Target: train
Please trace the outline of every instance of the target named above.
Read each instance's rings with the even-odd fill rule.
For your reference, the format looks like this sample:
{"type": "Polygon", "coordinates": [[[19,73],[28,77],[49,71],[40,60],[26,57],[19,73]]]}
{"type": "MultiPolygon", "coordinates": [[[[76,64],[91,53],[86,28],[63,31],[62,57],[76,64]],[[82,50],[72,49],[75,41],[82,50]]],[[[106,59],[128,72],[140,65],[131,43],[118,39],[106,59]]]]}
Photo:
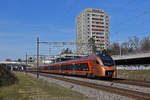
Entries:
{"type": "Polygon", "coordinates": [[[98,54],[92,55],[81,58],[70,60],[58,62],[46,65],[42,65],[38,67],[31,67],[26,70],[29,72],[36,72],[38,71],[40,73],[53,73],[57,74],[74,75],[90,77],[102,77],[115,78],[117,75],[117,71],[115,67],[115,64],[112,58],[109,54],[104,53],[100,53],[98,54]]]}

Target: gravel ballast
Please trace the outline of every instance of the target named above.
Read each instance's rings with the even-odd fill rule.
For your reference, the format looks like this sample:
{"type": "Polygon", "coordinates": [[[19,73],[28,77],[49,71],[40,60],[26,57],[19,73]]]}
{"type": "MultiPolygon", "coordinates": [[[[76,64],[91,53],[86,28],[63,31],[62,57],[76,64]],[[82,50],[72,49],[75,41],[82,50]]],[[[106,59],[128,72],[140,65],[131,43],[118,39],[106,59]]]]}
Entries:
{"type": "MultiPolygon", "coordinates": [[[[85,86],[81,86],[76,84],[71,83],[59,80],[57,80],[55,79],[42,76],[41,76],[38,78],[46,81],[52,84],[53,84],[65,87],[65,88],[70,89],[73,91],[75,91],[82,94],[86,96],[94,99],[95,100],[134,100],[134,99],[123,96],[122,96],[115,94],[110,93],[103,91],[91,88],[85,86]]],[[[36,78],[36,75],[34,74],[28,73],[28,75],[33,76],[31,77],[36,78]]],[[[67,76],[62,76],[65,77],[67,76]]]]}

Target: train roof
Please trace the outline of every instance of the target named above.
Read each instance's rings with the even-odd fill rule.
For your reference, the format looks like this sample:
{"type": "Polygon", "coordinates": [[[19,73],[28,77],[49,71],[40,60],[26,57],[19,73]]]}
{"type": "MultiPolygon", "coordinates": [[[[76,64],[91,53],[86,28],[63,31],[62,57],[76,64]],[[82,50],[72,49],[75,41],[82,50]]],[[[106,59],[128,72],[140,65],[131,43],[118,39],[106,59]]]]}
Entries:
{"type": "Polygon", "coordinates": [[[97,57],[101,57],[100,58],[105,56],[109,56],[108,55],[107,53],[103,53],[101,54],[97,54],[81,57],[83,58],[72,59],[70,60],[57,62],[49,64],[40,65],[40,67],[48,66],[55,65],[63,64],[76,62],[81,61],[86,61],[94,59],[97,57]]]}
{"type": "Polygon", "coordinates": [[[85,61],[92,60],[90,59],[97,57],[94,55],[90,55],[92,56],[87,56],[80,58],[70,60],[58,62],[45,65],[41,65],[41,67],[44,66],[42,67],[46,66],[53,65],[59,64],[57,65],[62,64],[69,63],[81,61],[85,61]]]}

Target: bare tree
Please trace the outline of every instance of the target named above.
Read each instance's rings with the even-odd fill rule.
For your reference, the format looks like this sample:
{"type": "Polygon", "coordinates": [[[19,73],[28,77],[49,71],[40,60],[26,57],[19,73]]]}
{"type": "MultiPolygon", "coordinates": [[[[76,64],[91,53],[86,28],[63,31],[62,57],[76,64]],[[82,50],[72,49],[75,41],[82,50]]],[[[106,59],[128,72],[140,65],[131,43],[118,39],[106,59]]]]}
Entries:
{"type": "Polygon", "coordinates": [[[111,48],[107,51],[112,55],[119,55],[121,51],[121,54],[129,54],[133,53],[146,52],[150,52],[150,37],[144,37],[144,38],[140,40],[138,37],[134,36],[133,38],[129,37],[127,42],[124,42],[119,45],[119,43],[118,42],[114,42],[111,46],[111,48]]]}
{"type": "Polygon", "coordinates": [[[129,44],[128,42],[123,42],[121,45],[122,54],[124,54],[122,55],[128,54],[129,44]]]}
{"type": "Polygon", "coordinates": [[[144,52],[150,52],[150,37],[144,37],[141,41],[141,51],[144,52]]]}
{"type": "Polygon", "coordinates": [[[61,53],[62,54],[73,54],[72,50],[68,48],[64,49],[63,49],[61,53]]]}
{"type": "Polygon", "coordinates": [[[128,40],[129,48],[128,49],[128,53],[134,53],[135,45],[135,44],[133,39],[129,37],[128,40]]]}
{"type": "Polygon", "coordinates": [[[88,41],[91,52],[91,53],[95,54],[96,53],[96,49],[95,40],[91,37],[88,41]]]}
{"type": "Polygon", "coordinates": [[[119,43],[115,42],[111,45],[110,49],[111,53],[110,51],[111,55],[119,55],[120,53],[120,47],[119,43]]]}
{"type": "Polygon", "coordinates": [[[21,62],[22,62],[22,59],[19,59],[16,61],[21,62]]]}
{"type": "Polygon", "coordinates": [[[4,61],[12,61],[12,59],[9,59],[9,58],[4,61]]]}

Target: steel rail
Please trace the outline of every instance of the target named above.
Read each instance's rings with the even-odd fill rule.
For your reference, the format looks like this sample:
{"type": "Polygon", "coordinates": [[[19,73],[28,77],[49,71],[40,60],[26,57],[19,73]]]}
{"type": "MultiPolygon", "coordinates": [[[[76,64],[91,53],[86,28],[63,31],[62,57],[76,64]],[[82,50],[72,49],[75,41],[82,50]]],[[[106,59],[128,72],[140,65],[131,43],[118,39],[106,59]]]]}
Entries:
{"type": "Polygon", "coordinates": [[[45,74],[41,74],[39,75],[43,76],[56,79],[59,80],[65,81],[71,83],[78,85],[84,86],[100,90],[108,92],[115,94],[116,94],[128,97],[139,100],[150,100],[150,95],[149,93],[145,93],[131,90],[119,88],[118,86],[118,88],[116,87],[102,85],[93,83],[86,82],[72,79],[65,78],[61,77],[53,76],[45,74]]]}

